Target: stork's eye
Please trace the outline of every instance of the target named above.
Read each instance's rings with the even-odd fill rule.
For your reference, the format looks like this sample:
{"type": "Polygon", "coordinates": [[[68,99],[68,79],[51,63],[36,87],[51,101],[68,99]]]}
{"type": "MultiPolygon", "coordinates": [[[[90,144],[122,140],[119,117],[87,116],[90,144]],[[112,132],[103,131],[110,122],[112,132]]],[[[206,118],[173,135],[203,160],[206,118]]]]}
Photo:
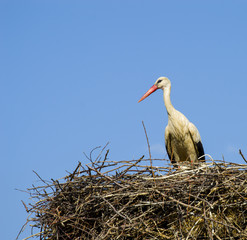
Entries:
{"type": "Polygon", "coordinates": [[[158,80],[157,84],[158,83],[159,83],[163,80],[158,80]]]}

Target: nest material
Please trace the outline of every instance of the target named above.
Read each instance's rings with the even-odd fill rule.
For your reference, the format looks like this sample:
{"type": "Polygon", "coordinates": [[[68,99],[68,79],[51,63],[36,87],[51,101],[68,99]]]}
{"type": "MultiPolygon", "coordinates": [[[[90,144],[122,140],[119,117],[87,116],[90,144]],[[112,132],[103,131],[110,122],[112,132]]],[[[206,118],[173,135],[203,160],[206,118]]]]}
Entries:
{"type": "Polygon", "coordinates": [[[28,190],[34,203],[25,206],[30,215],[27,223],[31,222],[33,227],[38,229],[39,233],[33,234],[41,239],[59,240],[68,239],[179,239],[247,239],[247,165],[243,165],[218,161],[207,161],[206,165],[193,169],[181,171],[175,171],[166,160],[144,159],[114,162],[107,159],[108,150],[102,161],[99,156],[94,162],[90,156],[91,164],[83,167],[80,162],[74,172],[60,180],[44,181],[45,185],[32,188],[28,190]],[[160,166],[154,167],[157,161],[160,166]]]}

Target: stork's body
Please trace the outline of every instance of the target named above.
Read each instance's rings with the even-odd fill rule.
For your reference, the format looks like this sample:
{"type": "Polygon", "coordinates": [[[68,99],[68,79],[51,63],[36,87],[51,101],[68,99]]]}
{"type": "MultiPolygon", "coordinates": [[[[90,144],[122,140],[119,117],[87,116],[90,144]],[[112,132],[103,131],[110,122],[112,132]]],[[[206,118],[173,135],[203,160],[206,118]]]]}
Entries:
{"type": "Polygon", "coordinates": [[[170,97],[171,85],[170,80],[164,77],[160,77],[150,89],[139,101],[141,101],[152,93],[158,89],[162,89],[164,94],[164,101],[168,116],[168,124],[165,130],[165,139],[166,149],[169,157],[172,163],[179,166],[186,162],[195,163],[199,161],[197,160],[203,161],[205,160],[204,151],[199,132],[193,123],[192,123],[180,112],[175,109],[171,103],[170,97]]]}

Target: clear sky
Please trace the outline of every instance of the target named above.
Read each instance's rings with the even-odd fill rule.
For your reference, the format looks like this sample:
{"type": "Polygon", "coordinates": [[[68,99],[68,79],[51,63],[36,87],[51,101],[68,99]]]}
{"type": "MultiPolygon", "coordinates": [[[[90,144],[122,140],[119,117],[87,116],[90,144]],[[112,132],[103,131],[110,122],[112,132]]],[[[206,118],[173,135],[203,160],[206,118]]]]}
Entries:
{"type": "MultiPolygon", "coordinates": [[[[247,77],[247,0],[232,1],[224,0],[193,1],[137,0],[111,1],[107,0],[81,1],[47,0],[43,1],[31,0],[12,1],[0,0],[0,7],[0,96],[1,100],[0,137],[2,171],[0,178],[2,185],[0,205],[1,209],[1,239],[14,239],[28,216],[20,200],[28,201],[28,195],[15,189],[26,189],[33,184],[42,185],[32,171],[36,170],[43,179],[59,178],[67,175],[66,170],[73,171],[79,161],[88,164],[83,152],[88,153],[96,146],[104,146],[109,140],[109,158],[113,160],[136,159],[145,154],[148,158],[148,151],[145,135],[141,121],[144,121],[148,134],[153,157],[167,158],[164,143],[164,132],[167,120],[161,89],[139,104],[137,101],[153,84],[158,77],[163,76],[170,78],[172,85],[171,99],[174,107],[186,115],[199,129],[206,153],[214,158],[239,163],[245,163],[237,152],[240,148],[247,158],[246,129],[247,77]]],[[[30,227],[20,238],[30,235],[30,227]]]]}

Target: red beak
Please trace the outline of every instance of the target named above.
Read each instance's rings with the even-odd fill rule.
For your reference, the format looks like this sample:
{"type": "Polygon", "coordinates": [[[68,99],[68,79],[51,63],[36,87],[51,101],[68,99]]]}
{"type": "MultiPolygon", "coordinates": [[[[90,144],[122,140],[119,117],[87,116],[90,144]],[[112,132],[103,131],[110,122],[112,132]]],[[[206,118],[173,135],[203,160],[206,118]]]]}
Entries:
{"type": "Polygon", "coordinates": [[[158,89],[159,88],[155,85],[153,85],[143,96],[138,102],[138,103],[145,99],[147,97],[158,89]]]}

